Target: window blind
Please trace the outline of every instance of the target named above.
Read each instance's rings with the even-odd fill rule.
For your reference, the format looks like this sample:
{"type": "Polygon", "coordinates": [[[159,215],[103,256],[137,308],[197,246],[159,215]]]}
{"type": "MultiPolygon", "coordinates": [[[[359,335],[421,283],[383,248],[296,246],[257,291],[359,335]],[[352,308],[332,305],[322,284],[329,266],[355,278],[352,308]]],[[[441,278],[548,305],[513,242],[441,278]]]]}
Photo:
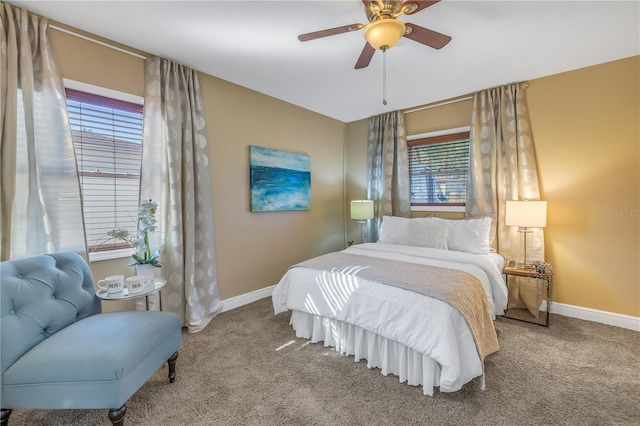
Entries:
{"type": "Polygon", "coordinates": [[[71,89],[66,89],[68,111],[83,195],[84,218],[88,245],[91,251],[113,250],[128,247],[126,243],[114,240],[107,241],[107,233],[115,228],[124,228],[135,234],[137,227],[137,212],[139,204],[139,190],[142,147],[143,111],[141,105],[96,95],[71,89]]]}
{"type": "Polygon", "coordinates": [[[466,205],[466,193],[469,164],[469,132],[458,133],[409,141],[408,146],[411,199],[412,205],[466,205]]]}

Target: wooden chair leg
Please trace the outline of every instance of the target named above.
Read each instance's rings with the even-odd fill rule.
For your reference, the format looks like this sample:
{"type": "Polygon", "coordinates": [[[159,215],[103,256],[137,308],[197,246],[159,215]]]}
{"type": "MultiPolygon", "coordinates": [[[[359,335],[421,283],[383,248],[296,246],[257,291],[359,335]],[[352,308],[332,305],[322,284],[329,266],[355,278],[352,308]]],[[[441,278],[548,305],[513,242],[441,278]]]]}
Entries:
{"type": "Polygon", "coordinates": [[[11,409],[1,409],[0,414],[0,425],[3,426],[8,426],[8,421],[12,411],[11,409]]]}
{"type": "Polygon", "coordinates": [[[124,419],[126,412],[126,404],[124,405],[118,409],[112,409],[109,411],[108,416],[113,426],[124,426],[124,419]]]}
{"type": "Polygon", "coordinates": [[[178,359],[178,352],[176,352],[169,358],[168,362],[169,372],[169,379],[170,383],[174,383],[175,382],[176,374],[175,368],[177,357],[178,359]]]}

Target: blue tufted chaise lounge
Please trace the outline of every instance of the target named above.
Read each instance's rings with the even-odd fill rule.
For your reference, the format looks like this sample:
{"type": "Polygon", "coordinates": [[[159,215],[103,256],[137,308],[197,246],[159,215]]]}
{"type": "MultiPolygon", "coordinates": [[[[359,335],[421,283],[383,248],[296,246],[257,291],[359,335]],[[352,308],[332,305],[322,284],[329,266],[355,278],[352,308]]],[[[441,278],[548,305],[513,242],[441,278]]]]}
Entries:
{"type": "Polygon", "coordinates": [[[22,408],[41,409],[109,409],[109,418],[114,425],[123,425],[126,411],[125,403],[164,363],[168,361],[169,381],[174,382],[177,351],[181,343],[181,321],[177,315],[165,312],[132,311],[101,313],[101,304],[96,295],[92,276],[87,263],[76,253],[58,253],[2,262],[0,266],[0,363],[2,372],[0,401],[2,426],[7,425],[12,409],[22,408]]]}

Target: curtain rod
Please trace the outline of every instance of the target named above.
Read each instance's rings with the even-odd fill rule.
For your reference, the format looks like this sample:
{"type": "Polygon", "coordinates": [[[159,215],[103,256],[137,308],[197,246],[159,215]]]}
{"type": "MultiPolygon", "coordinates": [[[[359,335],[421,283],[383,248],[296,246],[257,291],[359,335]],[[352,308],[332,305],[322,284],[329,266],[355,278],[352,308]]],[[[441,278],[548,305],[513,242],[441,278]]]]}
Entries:
{"type": "MultiPolygon", "coordinates": [[[[428,105],[414,108],[404,111],[405,114],[407,114],[419,111],[442,106],[449,104],[473,99],[473,94],[459,98],[428,105]]],[[[524,81],[523,84],[524,89],[528,88],[529,83],[526,81],[524,81]]],[[[503,87],[508,85],[503,85],[499,86],[492,87],[494,88],[503,87]]],[[[508,83],[511,84],[518,84],[518,82],[508,83]]],[[[491,88],[484,90],[490,90],[491,88]]]]}
{"type": "Polygon", "coordinates": [[[464,101],[473,99],[473,96],[467,96],[465,97],[441,102],[424,106],[411,109],[405,111],[405,114],[413,113],[419,111],[442,106],[450,104],[464,101]]]}
{"type": "Polygon", "coordinates": [[[50,28],[73,36],[95,43],[118,51],[141,59],[146,60],[145,56],[135,53],[113,45],[91,38],[74,32],[54,25],[49,25],[50,28]]]}

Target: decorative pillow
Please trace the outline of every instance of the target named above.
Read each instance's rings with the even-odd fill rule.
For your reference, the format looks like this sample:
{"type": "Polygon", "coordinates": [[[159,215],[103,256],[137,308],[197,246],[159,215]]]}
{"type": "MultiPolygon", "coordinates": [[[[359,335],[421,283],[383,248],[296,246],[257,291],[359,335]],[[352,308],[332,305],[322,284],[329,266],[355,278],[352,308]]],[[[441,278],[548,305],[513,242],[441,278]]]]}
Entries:
{"type": "Polygon", "coordinates": [[[406,245],[420,247],[426,247],[443,249],[447,249],[447,241],[448,227],[447,225],[437,221],[437,218],[430,217],[410,218],[406,218],[391,216],[383,216],[379,239],[380,243],[406,245]]]}
{"type": "Polygon", "coordinates": [[[457,220],[450,220],[449,227],[448,242],[448,249],[453,250],[477,254],[488,254],[490,251],[489,240],[489,236],[491,225],[491,218],[487,216],[478,218],[468,218],[457,220]]]}
{"type": "Polygon", "coordinates": [[[409,219],[407,218],[391,216],[383,216],[383,217],[380,229],[379,241],[382,243],[391,244],[405,244],[409,237],[409,219]]]}
{"type": "Polygon", "coordinates": [[[433,217],[423,217],[421,218],[415,218],[410,220],[409,233],[407,245],[442,249],[448,249],[447,243],[449,227],[433,217]]]}

